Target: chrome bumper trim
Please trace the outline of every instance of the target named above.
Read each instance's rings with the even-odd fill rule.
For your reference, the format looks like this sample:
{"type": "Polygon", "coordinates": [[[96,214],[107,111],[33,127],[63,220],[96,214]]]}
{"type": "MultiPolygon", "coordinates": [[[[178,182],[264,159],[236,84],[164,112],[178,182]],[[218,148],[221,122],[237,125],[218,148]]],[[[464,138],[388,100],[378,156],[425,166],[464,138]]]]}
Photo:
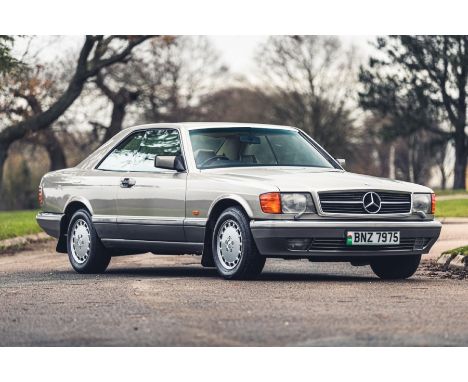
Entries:
{"type": "Polygon", "coordinates": [[[398,227],[405,228],[441,228],[442,224],[438,221],[434,220],[430,221],[342,221],[344,220],[336,221],[329,221],[331,220],[323,221],[319,220],[309,221],[302,220],[298,221],[290,220],[253,220],[249,223],[251,228],[342,228],[377,228],[382,227],[389,228],[393,227],[398,228],[398,227]]]}
{"type": "Polygon", "coordinates": [[[36,220],[41,228],[49,235],[56,238],[60,237],[60,226],[62,218],[65,214],[57,213],[53,213],[41,212],[36,215],[36,220]]]}

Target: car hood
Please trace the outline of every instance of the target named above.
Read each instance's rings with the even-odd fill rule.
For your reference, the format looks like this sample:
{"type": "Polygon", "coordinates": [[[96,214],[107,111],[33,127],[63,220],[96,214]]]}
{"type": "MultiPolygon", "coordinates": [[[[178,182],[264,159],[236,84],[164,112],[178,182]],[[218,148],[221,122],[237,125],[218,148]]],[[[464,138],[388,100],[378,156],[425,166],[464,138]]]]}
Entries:
{"type": "Polygon", "coordinates": [[[247,168],[229,168],[205,170],[207,174],[209,172],[215,177],[220,177],[227,181],[248,181],[252,184],[260,182],[264,188],[266,182],[284,192],[301,191],[350,190],[368,189],[410,192],[433,192],[430,188],[412,183],[352,173],[335,169],[292,167],[251,167],[247,168]]]}

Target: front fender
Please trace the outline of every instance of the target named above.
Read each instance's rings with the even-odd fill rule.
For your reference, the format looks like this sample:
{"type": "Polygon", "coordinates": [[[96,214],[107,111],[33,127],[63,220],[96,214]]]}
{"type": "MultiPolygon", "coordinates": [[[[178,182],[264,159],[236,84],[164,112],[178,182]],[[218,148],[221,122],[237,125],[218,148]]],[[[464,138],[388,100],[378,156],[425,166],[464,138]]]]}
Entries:
{"type": "Polygon", "coordinates": [[[234,201],[238,203],[242,206],[249,217],[249,218],[253,218],[254,216],[251,206],[249,204],[246,199],[238,195],[234,194],[226,194],[218,197],[212,202],[208,211],[207,218],[209,219],[214,208],[218,203],[224,200],[230,200],[234,201]]]}

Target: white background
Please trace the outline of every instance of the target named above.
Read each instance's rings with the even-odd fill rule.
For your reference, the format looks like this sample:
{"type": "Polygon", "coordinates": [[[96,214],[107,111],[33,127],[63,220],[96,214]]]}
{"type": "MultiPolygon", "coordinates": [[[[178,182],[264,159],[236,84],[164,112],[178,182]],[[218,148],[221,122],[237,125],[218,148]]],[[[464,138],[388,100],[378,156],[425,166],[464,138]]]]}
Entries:
{"type": "MultiPolygon", "coordinates": [[[[76,1],[33,0],[1,2],[0,10],[0,34],[83,34],[87,33],[156,34],[266,35],[271,34],[328,34],[351,35],[400,34],[468,34],[468,8],[463,0],[426,1],[408,0],[377,1],[365,0],[280,1],[274,0],[263,1],[245,0],[227,1],[217,0],[167,1],[161,2],[146,0],[84,0],[76,1]]],[[[0,381],[96,381],[223,381],[334,381],[437,381],[466,380],[467,349],[413,348],[231,348],[224,349],[214,348],[80,348],[36,348],[18,349],[0,348],[0,381]]]]}

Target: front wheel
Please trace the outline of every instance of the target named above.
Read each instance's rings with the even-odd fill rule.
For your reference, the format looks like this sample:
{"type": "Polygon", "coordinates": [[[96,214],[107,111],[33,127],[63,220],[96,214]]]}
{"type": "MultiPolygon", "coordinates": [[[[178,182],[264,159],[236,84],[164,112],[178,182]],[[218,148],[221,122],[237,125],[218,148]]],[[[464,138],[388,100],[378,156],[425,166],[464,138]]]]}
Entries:
{"type": "Polygon", "coordinates": [[[227,209],[221,214],[216,223],[213,234],[212,245],[212,251],[215,265],[219,274],[227,279],[250,279],[260,274],[265,264],[266,258],[259,254],[254,242],[250,229],[248,220],[244,212],[240,208],[232,207],[227,209]]]}
{"type": "Polygon", "coordinates": [[[77,210],[70,220],[67,237],[67,249],[70,263],[76,272],[81,273],[103,273],[106,269],[111,259],[109,251],[104,248],[93,226],[90,214],[85,210],[77,210]]]}
{"type": "Polygon", "coordinates": [[[372,261],[370,265],[373,271],[379,278],[384,279],[405,279],[411,277],[416,271],[420,263],[421,255],[413,255],[403,256],[397,255],[395,256],[383,257],[372,261]]]}

